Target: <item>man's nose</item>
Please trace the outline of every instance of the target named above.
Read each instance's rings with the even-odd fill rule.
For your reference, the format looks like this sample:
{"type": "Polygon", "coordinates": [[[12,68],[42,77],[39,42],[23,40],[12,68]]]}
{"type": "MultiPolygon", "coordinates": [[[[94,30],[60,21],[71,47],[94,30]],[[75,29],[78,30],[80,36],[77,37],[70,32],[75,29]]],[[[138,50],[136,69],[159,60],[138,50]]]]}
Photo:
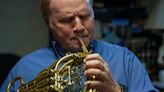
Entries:
{"type": "Polygon", "coordinates": [[[85,29],[84,25],[83,24],[83,23],[79,17],[76,17],[75,19],[73,31],[76,33],[82,33],[85,29]]]}

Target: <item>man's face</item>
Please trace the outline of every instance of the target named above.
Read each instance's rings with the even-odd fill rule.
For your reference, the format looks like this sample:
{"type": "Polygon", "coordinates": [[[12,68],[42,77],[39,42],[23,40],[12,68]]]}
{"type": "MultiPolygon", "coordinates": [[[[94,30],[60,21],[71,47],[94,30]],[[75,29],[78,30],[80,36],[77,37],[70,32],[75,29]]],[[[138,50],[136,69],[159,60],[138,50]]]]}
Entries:
{"type": "Polygon", "coordinates": [[[94,22],[93,17],[94,16],[92,11],[89,7],[86,1],[87,0],[51,0],[50,5],[50,11],[51,13],[49,17],[49,25],[52,32],[52,34],[55,39],[62,47],[68,51],[72,52],[81,51],[81,45],[77,38],[77,36],[81,36],[86,46],[88,46],[91,41],[92,37],[93,26],[94,22]]]}

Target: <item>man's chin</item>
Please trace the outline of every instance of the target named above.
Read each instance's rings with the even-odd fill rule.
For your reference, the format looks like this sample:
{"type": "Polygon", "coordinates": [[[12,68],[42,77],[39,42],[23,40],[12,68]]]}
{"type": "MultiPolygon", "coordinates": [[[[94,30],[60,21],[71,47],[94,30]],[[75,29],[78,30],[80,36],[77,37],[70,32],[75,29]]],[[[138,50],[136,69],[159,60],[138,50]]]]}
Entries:
{"type": "Polygon", "coordinates": [[[77,48],[76,47],[68,49],[68,52],[72,52],[73,53],[78,52],[82,52],[82,48],[81,47],[79,48],[80,47],[77,48]]]}

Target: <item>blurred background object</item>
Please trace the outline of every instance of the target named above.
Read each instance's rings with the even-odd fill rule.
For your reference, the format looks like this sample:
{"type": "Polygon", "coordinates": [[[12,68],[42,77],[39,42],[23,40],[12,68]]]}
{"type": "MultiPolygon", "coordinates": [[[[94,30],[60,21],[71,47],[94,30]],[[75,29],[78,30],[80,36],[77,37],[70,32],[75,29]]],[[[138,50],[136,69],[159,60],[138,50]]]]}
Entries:
{"type": "Polygon", "coordinates": [[[1,72],[0,77],[0,86],[1,86],[3,82],[6,78],[10,70],[16,63],[20,58],[21,57],[15,54],[7,53],[0,53],[0,63],[1,61],[0,66],[0,74],[1,72]]]}
{"type": "Polygon", "coordinates": [[[93,6],[94,8],[96,21],[95,24],[96,25],[94,37],[101,40],[105,40],[105,41],[127,47],[135,53],[141,61],[142,63],[145,67],[148,72],[151,79],[156,87],[162,92],[164,92],[164,82],[162,81],[161,81],[164,77],[163,73],[164,69],[164,45],[163,47],[164,41],[164,12],[162,11],[164,8],[164,0],[94,0],[93,6]]]}

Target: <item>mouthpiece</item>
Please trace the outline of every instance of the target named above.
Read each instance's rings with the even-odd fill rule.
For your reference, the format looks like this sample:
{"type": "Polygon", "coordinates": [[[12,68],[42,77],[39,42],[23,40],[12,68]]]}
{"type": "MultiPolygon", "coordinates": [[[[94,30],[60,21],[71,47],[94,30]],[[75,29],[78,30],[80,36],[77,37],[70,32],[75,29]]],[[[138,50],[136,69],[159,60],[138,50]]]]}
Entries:
{"type": "Polygon", "coordinates": [[[80,36],[77,37],[79,41],[81,44],[82,49],[84,53],[89,53],[89,52],[86,46],[83,41],[82,37],[80,36]]]}

